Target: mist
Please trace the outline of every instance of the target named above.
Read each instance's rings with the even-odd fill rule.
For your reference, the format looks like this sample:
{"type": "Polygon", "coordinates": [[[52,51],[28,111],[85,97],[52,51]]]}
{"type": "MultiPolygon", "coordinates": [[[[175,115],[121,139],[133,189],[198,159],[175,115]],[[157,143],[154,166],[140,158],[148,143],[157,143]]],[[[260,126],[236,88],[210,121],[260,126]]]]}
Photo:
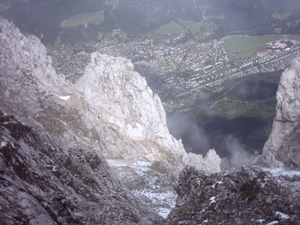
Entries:
{"type": "Polygon", "coordinates": [[[247,152],[239,140],[231,134],[229,134],[219,137],[220,142],[219,142],[218,146],[211,146],[209,142],[209,135],[207,135],[202,127],[197,125],[194,121],[185,114],[178,112],[176,112],[169,116],[168,115],[167,125],[171,134],[177,139],[182,139],[186,151],[195,153],[205,155],[210,148],[215,148],[216,152],[223,151],[225,150],[227,152],[225,157],[227,157],[232,167],[239,167],[243,165],[251,165],[251,164],[255,157],[255,155],[247,152]]]}
{"type": "Polygon", "coordinates": [[[208,137],[205,133],[202,127],[196,126],[198,125],[186,115],[179,112],[175,112],[167,118],[167,125],[171,134],[177,139],[183,139],[184,146],[186,151],[189,152],[195,152],[199,154],[205,154],[209,150],[211,146],[209,144],[208,137]]]}
{"type": "Polygon", "coordinates": [[[256,156],[246,151],[243,146],[239,141],[238,139],[233,136],[233,135],[230,134],[226,136],[224,140],[225,147],[229,154],[228,158],[231,165],[235,167],[239,167],[243,165],[247,165],[245,166],[251,165],[251,164],[256,156]]]}

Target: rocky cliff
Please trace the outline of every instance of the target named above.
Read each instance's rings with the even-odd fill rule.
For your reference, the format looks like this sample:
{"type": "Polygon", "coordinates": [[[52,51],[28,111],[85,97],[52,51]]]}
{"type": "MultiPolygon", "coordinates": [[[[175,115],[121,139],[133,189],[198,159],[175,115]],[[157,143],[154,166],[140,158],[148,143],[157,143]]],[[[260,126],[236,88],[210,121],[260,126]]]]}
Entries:
{"type": "MultiPolygon", "coordinates": [[[[93,53],[82,77],[74,84],[67,82],[63,74],[57,74],[46,49],[35,36],[26,37],[13,25],[0,17],[0,99],[0,156],[0,221],[7,224],[200,224],[299,224],[300,218],[299,173],[291,174],[269,172],[255,167],[219,174],[221,161],[213,149],[203,159],[201,155],[186,154],[180,141],[175,140],[169,133],[166,126],[166,116],[159,98],[148,88],[144,78],[135,72],[129,60],[93,53]],[[165,221],[156,213],[166,216],[175,203],[177,194],[176,206],[165,221]],[[181,170],[188,165],[180,174],[176,194],[173,187],[181,170]]],[[[292,64],[292,68],[283,74],[277,96],[277,113],[270,138],[259,161],[265,165],[274,166],[299,167],[298,129],[299,101],[299,76],[300,60],[296,59],[292,64]]]]}
{"type": "Polygon", "coordinates": [[[300,172],[296,173],[280,171],[265,171],[256,167],[250,168],[243,168],[238,171],[231,171],[227,173],[220,173],[207,176],[191,167],[187,167],[181,172],[179,183],[177,190],[178,196],[175,207],[168,216],[168,223],[174,225],[180,224],[187,225],[202,224],[213,225],[217,224],[256,225],[262,224],[267,225],[275,224],[290,225],[300,225],[300,181],[300,172]]]}
{"type": "Polygon", "coordinates": [[[0,224],[12,225],[35,224],[115,224],[163,224],[162,218],[139,200],[122,184],[115,178],[102,154],[91,149],[82,149],[78,147],[68,148],[63,148],[54,141],[46,132],[24,125],[11,116],[7,116],[0,113],[0,218],[0,224]]]}
{"type": "Polygon", "coordinates": [[[136,196],[140,197],[154,208],[162,215],[166,215],[174,203],[176,195],[172,186],[176,181],[180,170],[186,165],[194,165],[200,170],[210,173],[220,171],[221,160],[212,149],[204,159],[201,155],[186,154],[180,141],[175,140],[168,132],[166,124],[166,116],[159,98],[147,86],[145,80],[134,71],[131,62],[122,58],[116,58],[96,53],[92,53],[90,63],[86,66],[84,75],[74,84],[67,82],[64,74],[57,74],[51,63],[51,59],[47,54],[47,50],[36,37],[32,36],[25,37],[16,27],[0,17],[0,109],[6,114],[15,115],[21,123],[49,134],[53,140],[63,149],[90,149],[97,154],[103,154],[112,168],[113,172],[136,196]]]}
{"type": "Polygon", "coordinates": [[[263,149],[263,153],[261,157],[259,157],[258,162],[266,166],[277,167],[300,168],[300,147],[299,143],[300,125],[300,56],[298,55],[292,62],[290,68],[285,71],[282,75],[277,93],[277,98],[276,115],[274,120],[271,134],[263,149]]]}

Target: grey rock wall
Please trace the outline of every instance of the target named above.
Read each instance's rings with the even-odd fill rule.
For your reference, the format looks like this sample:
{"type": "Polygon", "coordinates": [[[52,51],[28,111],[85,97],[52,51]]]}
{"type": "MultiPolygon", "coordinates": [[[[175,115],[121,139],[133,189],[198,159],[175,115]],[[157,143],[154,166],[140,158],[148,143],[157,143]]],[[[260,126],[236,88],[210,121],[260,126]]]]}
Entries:
{"type": "Polygon", "coordinates": [[[300,55],[292,61],[290,68],[285,71],[282,75],[277,93],[277,98],[276,115],[274,120],[271,134],[263,149],[263,155],[257,160],[265,166],[276,167],[300,168],[300,145],[299,141],[300,127],[300,55]]]}

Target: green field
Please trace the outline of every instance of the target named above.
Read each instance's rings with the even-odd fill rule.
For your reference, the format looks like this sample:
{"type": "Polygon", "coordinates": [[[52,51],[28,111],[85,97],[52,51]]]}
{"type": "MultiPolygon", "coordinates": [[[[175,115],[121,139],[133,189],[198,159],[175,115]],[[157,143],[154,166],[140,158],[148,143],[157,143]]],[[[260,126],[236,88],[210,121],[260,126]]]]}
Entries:
{"type": "Polygon", "coordinates": [[[216,27],[215,27],[211,25],[206,25],[199,22],[196,22],[187,20],[179,19],[179,23],[184,27],[190,30],[193,35],[197,34],[198,35],[203,38],[204,38],[209,35],[214,31],[216,27]]]}
{"type": "Polygon", "coordinates": [[[75,16],[73,16],[61,22],[61,27],[64,28],[75,27],[84,25],[84,23],[88,23],[97,24],[97,23],[101,24],[104,20],[104,12],[102,9],[101,11],[86,13],[79,14],[75,16]]]}
{"type": "Polygon", "coordinates": [[[193,34],[194,34],[200,31],[201,29],[201,23],[196,22],[192,21],[185,20],[179,19],[180,24],[182,24],[185,28],[189,28],[193,34]]]}
{"type": "Polygon", "coordinates": [[[178,34],[182,32],[184,28],[180,25],[176,23],[173,21],[172,21],[167,24],[160,26],[155,32],[155,33],[160,34],[166,35],[171,34],[178,34]]]}
{"type": "Polygon", "coordinates": [[[299,41],[300,43],[300,35],[285,35],[288,39],[293,40],[299,41]]]}
{"type": "Polygon", "coordinates": [[[281,35],[266,35],[264,36],[240,37],[236,37],[229,39],[228,39],[222,44],[226,51],[229,57],[230,58],[234,59],[248,57],[255,53],[268,47],[268,43],[282,39],[284,37],[281,35]]]}

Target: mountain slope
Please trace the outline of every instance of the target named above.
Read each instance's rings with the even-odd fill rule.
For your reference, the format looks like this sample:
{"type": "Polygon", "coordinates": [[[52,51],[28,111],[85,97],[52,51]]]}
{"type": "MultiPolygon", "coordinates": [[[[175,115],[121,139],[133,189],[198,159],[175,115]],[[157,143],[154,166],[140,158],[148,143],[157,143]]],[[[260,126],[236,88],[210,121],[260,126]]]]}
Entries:
{"type": "Polygon", "coordinates": [[[1,30],[0,35],[0,108],[4,113],[16,116],[19,121],[29,126],[49,133],[53,140],[64,149],[91,149],[97,153],[102,153],[108,160],[114,174],[138,196],[142,198],[163,215],[166,215],[174,203],[176,195],[173,186],[181,169],[186,165],[193,165],[207,173],[220,171],[221,160],[212,149],[204,159],[201,155],[186,154],[180,141],[175,140],[169,133],[166,124],[166,116],[159,98],[147,86],[144,78],[132,70],[133,66],[129,60],[92,53],[90,63],[86,66],[84,75],[74,84],[67,82],[63,74],[57,74],[51,63],[51,59],[47,54],[47,49],[41,43],[37,37],[31,36],[25,37],[15,26],[0,17],[1,30]]]}
{"type": "Polygon", "coordinates": [[[0,216],[1,224],[107,224],[162,224],[162,219],[128,191],[129,190],[114,177],[106,161],[100,152],[96,152],[91,149],[81,149],[76,147],[65,149],[55,143],[48,134],[20,123],[11,116],[6,116],[1,113],[0,118],[0,189],[1,193],[0,200],[1,211],[0,216]]]}
{"type": "Polygon", "coordinates": [[[299,172],[295,174],[291,173],[275,173],[275,171],[265,171],[257,167],[249,168],[244,167],[237,171],[232,171],[225,173],[220,173],[207,176],[191,167],[187,167],[181,172],[178,186],[177,187],[178,196],[175,207],[168,216],[168,222],[173,225],[180,224],[188,225],[205,224],[209,225],[222,224],[239,224],[244,225],[246,224],[253,225],[263,224],[300,225],[300,206],[299,197],[300,185],[299,172]]]}

